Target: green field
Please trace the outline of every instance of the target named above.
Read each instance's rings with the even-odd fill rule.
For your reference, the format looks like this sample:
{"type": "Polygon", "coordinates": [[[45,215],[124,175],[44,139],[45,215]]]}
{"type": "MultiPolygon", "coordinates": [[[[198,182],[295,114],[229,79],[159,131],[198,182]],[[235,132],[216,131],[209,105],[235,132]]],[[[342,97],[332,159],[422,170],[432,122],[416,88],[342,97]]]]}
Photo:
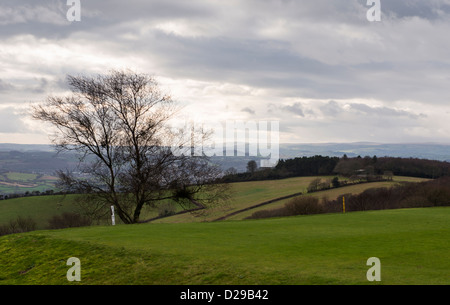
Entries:
{"type": "MultiPolygon", "coordinates": [[[[203,216],[195,216],[187,214],[165,218],[158,221],[181,222],[196,222],[208,220],[212,220],[225,214],[246,207],[274,198],[298,192],[305,192],[308,185],[316,177],[300,177],[280,180],[232,183],[230,190],[231,197],[229,201],[222,205],[209,209],[203,216]]],[[[74,202],[75,202],[74,195],[69,195],[65,197],[61,196],[34,196],[0,201],[0,225],[8,222],[19,215],[35,217],[39,228],[45,228],[48,219],[54,215],[60,214],[66,211],[72,211],[75,209],[74,202]]],[[[158,216],[158,209],[144,208],[141,218],[146,219],[158,216]]]]}
{"type": "MultiPolygon", "coordinates": [[[[177,215],[157,220],[154,222],[161,223],[171,223],[212,221],[229,213],[258,204],[265,201],[279,197],[301,192],[305,192],[310,182],[317,177],[298,177],[279,180],[230,183],[230,190],[231,197],[229,201],[222,205],[206,210],[200,215],[185,214],[177,215]]],[[[64,212],[76,211],[75,203],[77,196],[73,195],[62,196],[58,195],[51,196],[36,196],[19,198],[0,201],[0,225],[5,224],[18,216],[31,217],[36,221],[38,229],[45,229],[51,216],[62,214],[64,212]]],[[[350,193],[359,193],[369,188],[394,185],[398,182],[403,181],[423,181],[424,179],[405,177],[395,177],[394,181],[390,182],[381,182],[361,184],[323,191],[310,194],[306,194],[321,198],[325,196],[330,199],[334,199],[343,194],[350,193]]],[[[266,209],[279,207],[286,203],[289,199],[287,199],[241,213],[229,218],[236,220],[243,219],[259,209],[266,209]]],[[[158,215],[158,209],[145,208],[142,213],[141,219],[145,220],[154,217],[158,215]]]]}
{"type": "Polygon", "coordinates": [[[42,192],[55,189],[55,183],[57,179],[56,177],[39,174],[26,173],[12,172],[4,172],[0,174],[0,194],[14,194],[12,193],[22,194],[27,192],[32,193],[30,192],[37,191],[42,192]]]}
{"type": "Polygon", "coordinates": [[[76,195],[70,195],[66,196],[60,195],[53,195],[51,196],[40,196],[24,197],[0,201],[0,225],[6,224],[11,220],[15,219],[19,216],[26,217],[31,217],[37,224],[37,229],[42,229],[46,228],[48,221],[52,216],[61,214],[65,212],[72,212],[76,210],[74,203],[77,197],[76,195]]]}
{"type": "MultiPolygon", "coordinates": [[[[310,196],[320,198],[318,199],[327,198],[333,200],[344,194],[357,194],[361,193],[370,188],[374,188],[391,187],[395,185],[399,182],[406,181],[412,182],[417,181],[424,181],[415,178],[407,177],[398,177],[393,181],[389,181],[366,183],[346,186],[317,192],[310,193],[306,193],[300,196],[310,196]]],[[[283,206],[292,199],[290,197],[289,199],[285,199],[266,205],[237,214],[229,217],[228,220],[241,220],[249,216],[253,213],[260,210],[267,210],[279,208],[283,206]]]]}
{"type": "Polygon", "coordinates": [[[0,284],[77,284],[66,279],[67,259],[75,256],[81,260],[81,280],[78,284],[140,284],[294,284],[412,284],[450,284],[449,274],[450,268],[450,208],[423,208],[316,215],[258,220],[168,224],[146,224],[90,227],[50,231],[40,231],[0,237],[0,284]],[[367,260],[371,257],[378,257],[381,262],[381,282],[370,282],[366,280],[367,260]]]}
{"type": "MultiPolygon", "coordinates": [[[[335,199],[340,195],[349,193],[356,194],[360,193],[370,188],[379,187],[386,187],[393,186],[400,182],[418,182],[427,180],[429,179],[397,176],[392,181],[368,183],[352,185],[334,189],[317,192],[310,194],[306,194],[308,185],[318,177],[300,177],[276,180],[230,183],[230,189],[231,199],[225,204],[205,211],[201,216],[194,216],[190,214],[183,214],[157,220],[154,222],[161,223],[170,223],[208,221],[212,221],[220,217],[239,210],[276,198],[301,192],[309,196],[315,196],[321,198],[326,197],[329,199],[335,199]]],[[[289,199],[276,202],[235,215],[227,219],[240,220],[250,215],[254,212],[261,209],[275,208],[284,205],[289,199]]],[[[330,179],[334,176],[324,176],[323,179],[330,179]]]]}

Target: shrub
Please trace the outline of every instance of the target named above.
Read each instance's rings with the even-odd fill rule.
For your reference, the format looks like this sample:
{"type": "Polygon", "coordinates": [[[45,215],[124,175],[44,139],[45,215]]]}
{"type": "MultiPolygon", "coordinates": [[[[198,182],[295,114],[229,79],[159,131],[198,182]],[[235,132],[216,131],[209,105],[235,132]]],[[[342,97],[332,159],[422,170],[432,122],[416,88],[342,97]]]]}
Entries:
{"type": "Polygon", "coordinates": [[[332,186],[335,188],[339,187],[341,184],[338,177],[334,177],[331,182],[332,186]]]}
{"type": "Polygon", "coordinates": [[[324,211],[322,206],[319,202],[318,198],[314,197],[306,196],[308,197],[297,197],[293,199],[286,203],[284,209],[287,215],[291,216],[298,215],[307,215],[323,213],[324,211]]]}
{"type": "Polygon", "coordinates": [[[313,180],[312,180],[308,186],[307,189],[308,192],[315,192],[319,190],[322,179],[321,178],[317,178],[313,180]]]}
{"type": "Polygon", "coordinates": [[[158,213],[159,217],[165,217],[173,215],[176,213],[176,206],[171,202],[165,202],[161,204],[158,209],[158,213]]]}
{"type": "Polygon", "coordinates": [[[8,225],[1,225],[0,228],[0,236],[11,234],[8,225]]]}
{"type": "Polygon", "coordinates": [[[27,232],[32,231],[36,229],[36,222],[30,217],[24,218],[20,216],[16,219],[17,226],[21,233],[22,232],[27,232]]]}
{"type": "Polygon", "coordinates": [[[78,227],[87,226],[91,225],[92,221],[89,218],[76,213],[71,213],[67,212],[60,215],[56,215],[49,219],[48,222],[49,222],[48,229],[60,229],[74,227],[78,227]]]}
{"type": "Polygon", "coordinates": [[[277,209],[267,210],[262,210],[255,212],[250,216],[245,219],[255,219],[275,217],[291,216],[300,215],[307,215],[323,213],[324,211],[323,206],[320,204],[318,199],[314,197],[309,196],[307,197],[296,197],[288,202],[282,207],[277,209]]]}
{"type": "Polygon", "coordinates": [[[30,217],[24,218],[26,217],[19,216],[14,220],[10,220],[8,224],[0,226],[0,236],[5,235],[19,233],[27,232],[32,231],[36,229],[36,222],[30,217]]]}
{"type": "Polygon", "coordinates": [[[284,214],[284,209],[282,208],[277,208],[279,209],[266,210],[262,210],[254,212],[251,216],[250,216],[245,219],[257,219],[268,218],[277,217],[288,216],[284,214]]]}

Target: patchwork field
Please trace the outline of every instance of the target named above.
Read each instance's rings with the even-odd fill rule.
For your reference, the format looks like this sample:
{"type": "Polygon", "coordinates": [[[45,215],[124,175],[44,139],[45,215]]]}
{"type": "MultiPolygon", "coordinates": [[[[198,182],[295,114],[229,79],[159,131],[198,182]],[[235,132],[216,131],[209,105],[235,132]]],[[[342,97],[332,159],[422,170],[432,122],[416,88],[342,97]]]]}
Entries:
{"type": "MultiPolygon", "coordinates": [[[[305,194],[309,183],[317,177],[298,177],[293,178],[278,180],[231,183],[230,188],[231,198],[225,203],[202,212],[201,214],[186,214],[176,215],[156,220],[153,222],[160,223],[197,222],[212,221],[218,218],[243,209],[251,207],[265,201],[301,192],[305,194]]],[[[36,221],[38,229],[45,229],[47,225],[48,219],[55,215],[76,210],[76,195],[69,195],[65,196],[57,195],[51,196],[36,196],[19,198],[0,201],[0,225],[5,224],[20,215],[26,217],[31,217],[36,221]]],[[[351,193],[357,194],[369,188],[378,187],[391,186],[402,181],[423,181],[424,179],[405,177],[395,177],[394,181],[388,182],[380,182],[361,184],[307,194],[304,196],[316,196],[320,198],[327,197],[332,200],[342,194],[351,193]]],[[[236,220],[243,219],[259,209],[275,208],[281,206],[290,199],[278,201],[271,204],[233,215],[225,219],[236,220]]],[[[152,218],[158,216],[159,210],[147,208],[143,210],[141,218],[143,220],[152,218]]],[[[178,212],[182,209],[179,207],[175,207],[178,212]]]]}
{"type": "Polygon", "coordinates": [[[55,183],[57,178],[53,176],[37,174],[28,173],[10,172],[0,173],[0,194],[24,193],[29,192],[37,191],[42,192],[55,189],[55,183]]]}

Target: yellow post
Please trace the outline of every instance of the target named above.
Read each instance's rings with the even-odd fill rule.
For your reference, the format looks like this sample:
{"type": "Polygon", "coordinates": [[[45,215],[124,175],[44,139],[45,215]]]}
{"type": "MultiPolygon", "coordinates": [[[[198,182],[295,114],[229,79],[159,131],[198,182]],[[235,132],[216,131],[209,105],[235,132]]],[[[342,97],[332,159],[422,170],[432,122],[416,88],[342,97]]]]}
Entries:
{"type": "Polygon", "coordinates": [[[345,198],[343,195],[343,213],[345,213],[345,198]]]}

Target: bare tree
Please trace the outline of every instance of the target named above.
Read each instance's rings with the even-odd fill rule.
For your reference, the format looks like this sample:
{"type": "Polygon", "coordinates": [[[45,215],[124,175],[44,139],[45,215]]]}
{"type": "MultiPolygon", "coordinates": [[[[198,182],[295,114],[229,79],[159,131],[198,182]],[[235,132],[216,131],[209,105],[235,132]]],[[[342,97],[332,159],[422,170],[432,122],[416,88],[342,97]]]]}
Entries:
{"type": "Polygon", "coordinates": [[[101,207],[114,206],[117,214],[125,224],[139,222],[142,208],[146,205],[155,206],[167,199],[174,200],[186,208],[194,206],[202,208],[209,204],[219,201],[221,196],[226,194],[214,182],[220,173],[218,167],[211,165],[205,156],[192,156],[190,148],[195,137],[188,137],[188,143],[182,142],[187,138],[167,125],[176,112],[175,102],[170,96],[161,92],[158,84],[153,77],[128,71],[113,71],[108,74],[94,77],[80,76],[68,76],[68,83],[72,91],[71,96],[61,97],[49,96],[45,102],[33,108],[33,117],[56,127],[57,131],[53,136],[52,141],[60,151],[75,151],[81,154],[80,171],[88,175],[88,179],[75,178],[72,173],[59,171],[60,184],[68,190],[88,195],[88,202],[94,206],[97,214],[101,207]],[[187,152],[174,154],[172,147],[189,147],[187,152]]]}

